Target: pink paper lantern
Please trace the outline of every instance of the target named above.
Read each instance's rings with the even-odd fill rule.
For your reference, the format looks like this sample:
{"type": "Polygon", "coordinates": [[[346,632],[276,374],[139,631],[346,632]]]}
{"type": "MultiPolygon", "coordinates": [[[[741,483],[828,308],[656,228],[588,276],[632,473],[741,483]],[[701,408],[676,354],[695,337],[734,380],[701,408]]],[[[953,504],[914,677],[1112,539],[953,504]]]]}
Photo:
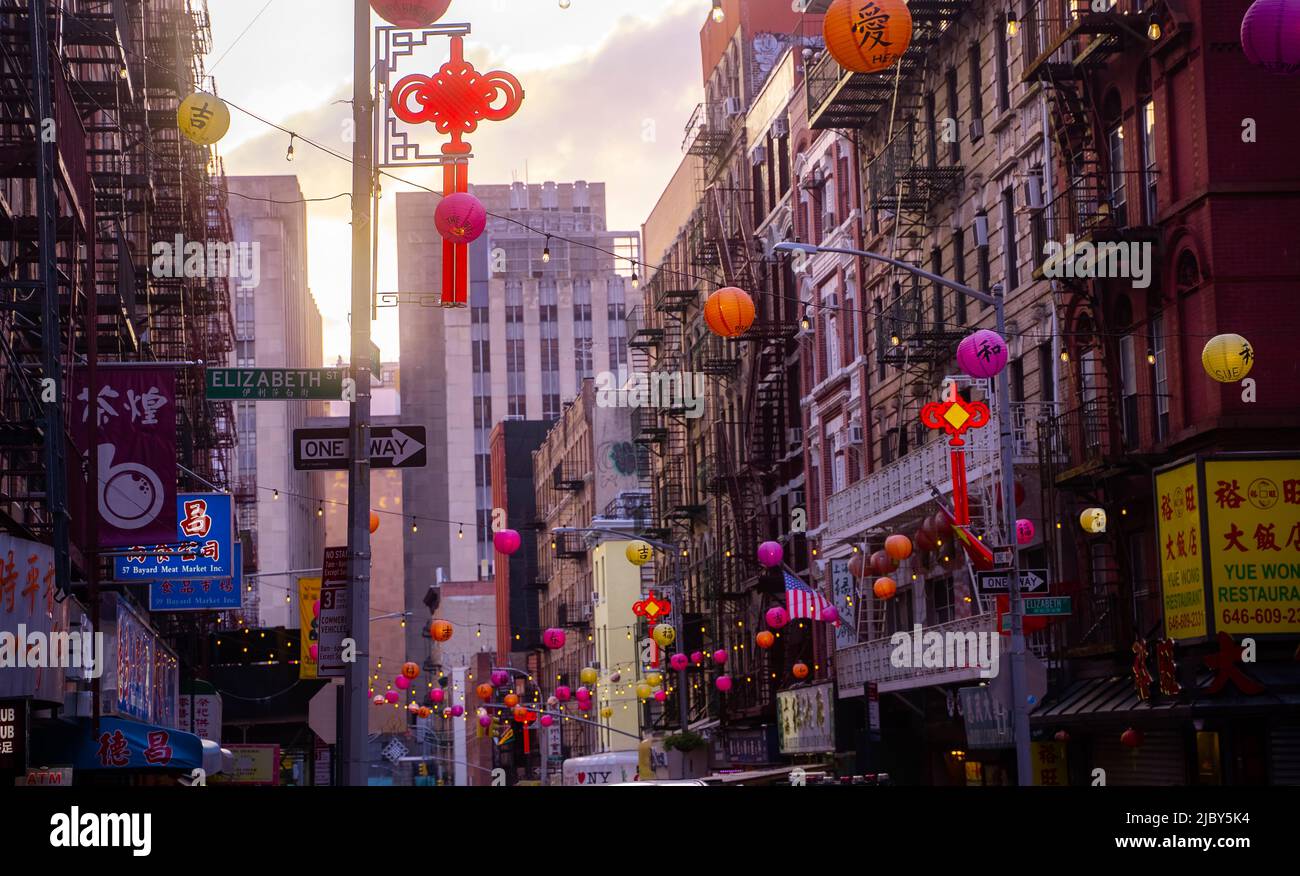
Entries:
{"type": "Polygon", "coordinates": [[[424,27],[436,21],[447,12],[452,0],[371,0],[371,7],[386,21],[398,27],[407,28],[415,28],[424,27]]]}
{"type": "Polygon", "coordinates": [[[571,696],[571,691],[569,687],[561,685],[556,688],[555,693],[555,697],[561,702],[567,702],[571,696]]]}
{"type": "Polygon", "coordinates": [[[780,565],[783,559],[783,549],[779,542],[773,541],[765,541],[759,546],[757,554],[758,560],[763,567],[772,568],[780,565]]]}
{"type": "Polygon", "coordinates": [[[1240,40],[1247,59],[1253,64],[1273,73],[1288,75],[1300,72],[1300,0],[1256,0],[1244,14],[1240,31],[1240,40]]]}
{"type": "Polygon", "coordinates": [[[385,692],[385,699],[390,704],[394,704],[398,702],[400,698],[400,696],[397,691],[390,691],[385,692]]]}
{"type": "Polygon", "coordinates": [[[824,622],[833,624],[838,622],[839,618],[838,610],[834,606],[829,606],[821,610],[820,615],[820,619],[824,622]]]}
{"type": "Polygon", "coordinates": [[[543,644],[548,648],[553,650],[561,648],[565,645],[566,636],[563,630],[558,628],[548,628],[543,635],[543,644]]]}
{"type": "Polygon", "coordinates": [[[584,701],[589,701],[591,697],[590,691],[584,686],[578,688],[575,693],[576,698],[580,703],[584,701]]]}
{"type": "Polygon", "coordinates": [[[686,669],[689,662],[687,656],[681,653],[674,653],[668,661],[672,669],[679,672],[686,669]]]}
{"type": "Polygon", "coordinates": [[[313,661],[318,660],[318,656],[319,648],[317,644],[311,644],[308,649],[310,657],[313,661]]]}
{"type": "Polygon", "coordinates": [[[726,664],[728,656],[726,650],[719,649],[714,652],[712,656],[715,663],[720,666],[726,664]]]}
{"type": "Polygon", "coordinates": [[[477,239],[485,230],[487,217],[485,209],[480,201],[471,194],[460,192],[446,196],[439,203],[435,210],[435,226],[444,239],[455,244],[468,244],[477,239]]]}
{"type": "Polygon", "coordinates": [[[320,601],[316,599],[313,603],[313,616],[319,619],[320,613],[320,601]]]}
{"type": "Polygon", "coordinates": [[[765,615],[767,625],[773,629],[779,629],[785,626],[789,620],[789,616],[785,609],[777,606],[768,609],[765,615]]]}
{"type": "Polygon", "coordinates": [[[490,678],[491,684],[495,687],[501,687],[506,685],[509,680],[509,674],[502,670],[495,670],[491,673],[490,678]]]}
{"type": "Polygon", "coordinates": [[[451,706],[450,710],[452,717],[460,718],[464,713],[464,707],[458,704],[451,706]]]}
{"type": "Polygon", "coordinates": [[[495,549],[499,552],[508,556],[512,555],[517,552],[521,545],[521,538],[519,533],[512,529],[503,529],[496,531],[493,535],[493,541],[495,549]]]}
{"type": "Polygon", "coordinates": [[[430,693],[430,698],[433,703],[440,704],[445,700],[445,692],[439,688],[434,688],[430,693]]]}
{"type": "Polygon", "coordinates": [[[479,717],[478,721],[480,726],[484,728],[487,728],[491,726],[491,716],[484,714],[479,717]]]}
{"type": "Polygon", "coordinates": [[[661,690],[656,690],[653,696],[656,701],[661,703],[665,701],[667,696],[665,691],[661,690]]]}
{"type": "Polygon", "coordinates": [[[1026,518],[1017,519],[1016,526],[1016,532],[1017,544],[1023,546],[1028,544],[1033,540],[1035,533],[1035,527],[1032,521],[1026,518]]]}
{"type": "Polygon", "coordinates": [[[701,651],[696,651],[691,654],[690,659],[691,662],[697,665],[701,664],[704,659],[704,655],[701,651]]]}
{"type": "Polygon", "coordinates": [[[997,374],[1006,366],[1008,358],[1007,342],[995,332],[985,329],[980,329],[963,339],[958,346],[956,355],[958,366],[968,376],[980,379],[992,377],[997,374]]]}
{"type": "Polygon", "coordinates": [[[732,680],[730,676],[726,675],[719,675],[715,681],[715,685],[719,691],[724,693],[729,691],[732,687],[732,680]]]}
{"type": "Polygon", "coordinates": [[[550,727],[554,723],[554,719],[550,714],[545,714],[540,717],[539,722],[543,727],[550,727]]]}
{"type": "Polygon", "coordinates": [[[397,676],[394,682],[397,688],[404,690],[408,689],[410,686],[410,679],[404,676],[397,676]]]}

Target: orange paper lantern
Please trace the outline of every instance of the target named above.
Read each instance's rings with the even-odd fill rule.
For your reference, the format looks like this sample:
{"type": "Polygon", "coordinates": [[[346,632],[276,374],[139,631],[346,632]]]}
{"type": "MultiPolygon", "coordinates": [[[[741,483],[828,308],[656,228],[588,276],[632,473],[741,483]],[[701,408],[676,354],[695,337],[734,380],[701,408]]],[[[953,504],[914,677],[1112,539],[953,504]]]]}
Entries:
{"type": "Polygon", "coordinates": [[[895,595],[897,588],[896,582],[892,579],[888,577],[882,577],[877,579],[873,586],[873,592],[878,599],[887,600],[895,595]]]}
{"type": "Polygon", "coordinates": [[[796,679],[805,679],[809,674],[809,668],[806,663],[800,662],[796,662],[792,668],[792,672],[796,679]]]}
{"type": "Polygon", "coordinates": [[[775,637],[774,634],[768,631],[760,631],[756,637],[756,641],[759,647],[764,649],[768,649],[772,647],[775,641],[775,637]]]}
{"type": "Polygon", "coordinates": [[[871,73],[888,69],[898,61],[909,46],[913,28],[911,13],[903,0],[832,0],[823,20],[823,33],[827,49],[841,67],[857,73],[871,73]]]}
{"type": "Polygon", "coordinates": [[[447,641],[452,637],[453,631],[452,624],[444,620],[436,620],[432,622],[430,629],[431,637],[438,642],[443,642],[447,641]]]}
{"type": "Polygon", "coordinates": [[[704,312],[706,322],[710,330],[715,334],[722,337],[733,338],[744,334],[753,324],[755,316],[755,307],[752,299],[748,293],[736,287],[726,287],[713,292],[706,301],[704,312]]]}
{"type": "Polygon", "coordinates": [[[513,708],[519,704],[519,698],[517,694],[511,693],[506,695],[503,699],[504,704],[508,707],[513,708]]]}
{"type": "Polygon", "coordinates": [[[419,673],[419,666],[414,662],[407,662],[403,664],[402,671],[403,676],[409,679],[413,679],[417,677],[419,673]]]}
{"type": "Polygon", "coordinates": [[[484,701],[490,701],[494,694],[495,689],[491,684],[483,683],[477,686],[476,691],[479,698],[484,701]]]}
{"type": "Polygon", "coordinates": [[[904,560],[910,557],[913,551],[913,546],[911,541],[906,535],[896,534],[888,537],[885,542],[885,548],[886,552],[893,560],[898,561],[904,560]]]}
{"type": "Polygon", "coordinates": [[[369,518],[369,530],[372,534],[376,532],[380,524],[380,519],[378,513],[371,511],[369,518]]]}

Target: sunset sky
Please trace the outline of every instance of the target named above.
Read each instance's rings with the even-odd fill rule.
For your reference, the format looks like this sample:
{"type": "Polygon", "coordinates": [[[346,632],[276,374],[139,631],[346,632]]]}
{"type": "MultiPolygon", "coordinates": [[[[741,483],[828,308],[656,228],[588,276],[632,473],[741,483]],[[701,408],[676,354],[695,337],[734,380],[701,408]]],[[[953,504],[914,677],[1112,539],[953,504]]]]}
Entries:
{"type": "MultiPolygon", "coordinates": [[[[519,77],[526,96],[520,112],[507,122],[482,126],[474,136],[470,182],[493,183],[587,180],[608,183],[609,227],[637,231],[679,162],[683,126],[701,95],[698,33],[709,11],[708,0],[574,0],[566,11],[554,0],[454,0],[444,22],[470,21],[474,28],[466,43],[468,57],[480,71],[504,68],[519,77]]],[[[206,61],[221,97],[338,151],[351,154],[343,135],[351,106],[336,101],[351,99],[351,3],[340,0],[209,0],[214,46],[206,61]]],[[[284,160],[289,138],[233,108],[231,130],[220,145],[228,174],[297,174],[306,198],[330,197],[350,189],[350,165],[303,143],[296,143],[293,163],[284,160]]],[[[348,198],[308,205],[309,282],[324,318],[326,362],[348,355],[349,263],[348,198]]],[[[409,188],[385,178],[380,213],[379,292],[396,292],[395,192],[409,188]]],[[[396,317],[389,310],[373,328],[385,359],[395,358],[398,348],[396,317]]],[[[440,173],[434,169],[393,171],[424,186],[441,187],[440,173]]],[[[442,142],[431,130],[429,143],[442,142]]]]}

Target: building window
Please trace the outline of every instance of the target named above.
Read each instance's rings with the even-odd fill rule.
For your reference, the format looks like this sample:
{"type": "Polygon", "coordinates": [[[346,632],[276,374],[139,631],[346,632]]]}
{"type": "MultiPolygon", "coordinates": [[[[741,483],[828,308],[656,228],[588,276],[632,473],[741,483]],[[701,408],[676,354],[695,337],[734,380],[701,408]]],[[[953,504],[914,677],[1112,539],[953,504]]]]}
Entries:
{"type": "Polygon", "coordinates": [[[1009,368],[1009,392],[1011,401],[1019,403],[1025,401],[1025,378],[1023,358],[1019,357],[1011,361],[1009,368]]]}
{"type": "Polygon", "coordinates": [[[949,143],[949,160],[953,165],[960,163],[960,139],[956,132],[956,125],[959,118],[958,95],[958,76],[955,68],[948,68],[945,75],[946,98],[948,118],[944,121],[945,136],[950,132],[952,137],[949,143]]]}
{"type": "Polygon", "coordinates": [[[924,98],[924,120],[926,131],[926,139],[927,159],[930,167],[936,167],[938,163],[938,135],[936,125],[936,107],[935,96],[933,92],[927,92],[924,98]]]}
{"type": "Polygon", "coordinates": [[[1131,448],[1138,446],[1140,439],[1138,412],[1135,337],[1132,333],[1121,336],[1119,344],[1119,379],[1121,394],[1121,425],[1125,446],[1131,448]]]}
{"type": "Polygon", "coordinates": [[[994,30],[996,53],[996,60],[998,108],[1000,112],[1010,111],[1010,80],[1008,47],[1006,29],[1006,17],[1000,13],[996,18],[994,30]]]}
{"type": "Polygon", "coordinates": [[[1155,225],[1158,217],[1157,186],[1157,176],[1158,172],[1155,141],[1155,105],[1152,98],[1147,97],[1139,107],[1142,121],[1142,153],[1145,220],[1147,225],[1155,225]]]}
{"type": "MultiPolygon", "coordinates": [[[[979,290],[987,294],[991,288],[991,270],[987,244],[982,246],[977,245],[977,265],[979,276],[979,290]]],[[[987,222],[987,216],[982,212],[976,216],[977,227],[981,221],[987,222]]],[[[987,302],[982,302],[982,309],[988,306],[987,302]]],[[[979,238],[978,230],[975,235],[977,242],[979,238]]]]}
{"type": "MultiPolygon", "coordinates": [[[[959,283],[966,284],[964,229],[959,227],[953,230],[953,259],[954,279],[959,283]]],[[[967,303],[965,295],[959,294],[955,296],[956,308],[956,318],[958,324],[964,326],[967,319],[967,303]]]]}
{"type": "Polygon", "coordinates": [[[1004,238],[1004,255],[1006,266],[1006,281],[1007,285],[1006,294],[1008,295],[1019,286],[1018,241],[1013,189],[1009,187],[1002,192],[1002,203],[1004,238]]]}
{"type": "Polygon", "coordinates": [[[951,575],[936,579],[926,579],[925,588],[928,604],[928,622],[933,624],[945,623],[956,619],[956,597],[951,575]]]}
{"type": "Polygon", "coordinates": [[[839,347],[839,339],[836,316],[832,314],[827,316],[826,323],[826,352],[827,372],[823,376],[823,380],[838,371],[840,366],[839,347]]]}
{"type": "Polygon", "coordinates": [[[1054,358],[1052,352],[1052,345],[1050,341],[1038,345],[1038,363],[1040,394],[1043,401],[1051,403],[1056,401],[1054,373],[1054,358]]]}
{"type": "Polygon", "coordinates": [[[979,45],[977,41],[971,45],[969,49],[970,104],[971,124],[971,139],[972,143],[978,142],[983,136],[982,74],[982,63],[979,45]]]}
{"type": "Polygon", "coordinates": [[[1124,142],[1122,123],[1118,123],[1107,131],[1107,144],[1110,172],[1110,207],[1117,227],[1127,227],[1126,204],[1127,197],[1124,171],[1125,167],[1123,146],[1124,142]]]}
{"type": "Polygon", "coordinates": [[[1154,382],[1156,425],[1156,437],[1158,441],[1167,438],[1169,426],[1169,389],[1167,352],[1163,314],[1157,314],[1150,319],[1151,350],[1155,360],[1153,367],[1154,371],[1154,382]]]}
{"type": "MultiPolygon", "coordinates": [[[[932,300],[934,329],[938,331],[944,331],[945,316],[944,287],[937,283],[932,283],[932,300]]],[[[931,273],[942,276],[943,272],[941,249],[936,246],[931,249],[930,266],[931,273]]]]}

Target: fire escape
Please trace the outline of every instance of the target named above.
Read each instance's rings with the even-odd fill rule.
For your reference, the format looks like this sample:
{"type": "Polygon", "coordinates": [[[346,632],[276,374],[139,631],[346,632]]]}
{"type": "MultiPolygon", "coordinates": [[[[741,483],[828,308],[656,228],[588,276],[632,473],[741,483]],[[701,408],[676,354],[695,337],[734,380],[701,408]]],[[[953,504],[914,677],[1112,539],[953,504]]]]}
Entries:
{"type": "MultiPolygon", "coordinates": [[[[1095,75],[1120,53],[1145,53],[1153,43],[1146,33],[1153,11],[1136,0],[1118,0],[1103,11],[1088,3],[1040,0],[1030,7],[1022,29],[1028,41],[1023,81],[1042,83],[1049,101],[1051,135],[1064,162],[1060,192],[1034,215],[1034,245],[1039,253],[1048,240],[1064,245],[1064,258],[1072,260],[1079,245],[1137,241],[1151,242],[1158,250],[1160,239],[1154,205],[1146,199],[1146,171],[1128,171],[1115,161],[1115,149],[1123,156],[1122,130],[1117,145],[1105,127],[1095,75]]],[[[1048,506],[1072,507],[1074,493],[1103,501],[1108,479],[1144,471],[1161,439],[1152,414],[1141,410],[1139,396],[1123,397],[1112,376],[1120,373],[1116,345],[1099,340],[1095,348],[1078,357],[1077,405],[1049,422],[1040,448],[1048,506]]],[[[1081,567],[1092,571],[1079,608],[1070,620],[1069,645],[1072,654],[1106,652],[1128,638],[1124,592],[1135,575],[1122,531],[1117,537],[1076,544],[1081,567]]],[[[1066,297],[1084,302],[1098,339],[1107,338],[1104,280],[1057,276],[1066,297]]],[[[1165,14],[1167,40],[1176,35],[1177,21],[1165,14]]],[[[1038,264],[1033,276],[1043,277],[1045,264],[1038,264]]]]}

